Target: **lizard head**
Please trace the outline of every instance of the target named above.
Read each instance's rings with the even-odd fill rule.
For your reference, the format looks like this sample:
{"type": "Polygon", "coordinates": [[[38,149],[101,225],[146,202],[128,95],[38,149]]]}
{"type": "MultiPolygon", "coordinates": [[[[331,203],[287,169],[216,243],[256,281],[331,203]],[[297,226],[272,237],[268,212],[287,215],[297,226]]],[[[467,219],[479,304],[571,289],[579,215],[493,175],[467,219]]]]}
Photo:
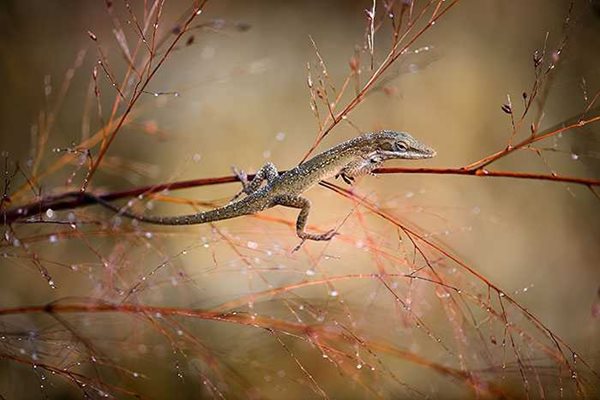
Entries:
{"type": "Polygon", "coordinates": [[[365,134],[347,143],[352,144],[353,148],[358,149],[358,156],[352,161],[341,168],[335,177],[342,177],[346,183],[352,184],[353,178],[368,174],[383,164],[384,161],[394,159],[406,159],[413,160],[431,158],[436,155],[436,151],[420,142],[407,133],[384,130],[383,131],[365,134]]]}
{"type": "Polygon", "coordinates": [[[420,159],[431,158],[436,155],[436,151],[420,142],[407,133],[384,130],[379,132],[369,134],[371,140],[373,144],[372,155],[381,161],[392,159],[420,159]]]}

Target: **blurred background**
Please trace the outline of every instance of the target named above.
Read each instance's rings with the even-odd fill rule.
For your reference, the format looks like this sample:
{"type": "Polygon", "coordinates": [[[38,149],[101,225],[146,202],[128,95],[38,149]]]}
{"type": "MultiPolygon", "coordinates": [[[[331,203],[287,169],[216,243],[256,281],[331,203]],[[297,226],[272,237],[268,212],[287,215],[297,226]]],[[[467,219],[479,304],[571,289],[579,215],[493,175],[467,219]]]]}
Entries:
{"type": "MultiPolygon", "coordinates": [[[[586,390],[578,389],[541,330],[509,304],[509,322],[478,306],[470,314],[460,298],[450,306],[441,300],[448,293],[422,281],[390,278],[389,285],[350,274],[418,272],[425,264],[405,233],[351,200],[320,187],[311,190],[313,230],[339,227],[340,236],[329,243],[307,243],[298,253],[291,253],[298,240],[287,222],[295,220],[296,211],[277,207],[260,217],[248,217],[206,226],[164,228],[123,221],[96,207],[60,212],[56,219],[79,222],[74,229],[56,224],[18,224],[5,230],[0,267],[0,308],[42,305],[61,299],[87,299],[240,313],[250,319],[241,324],[125,314],[13,315],[0,317],[0,398],[104,396],[192,397],[259,398],[403,398],[471,396],[499,385],[509,395],[540,397],[540,387],[546,387],[548,397],[598,394],[598,376],[586,380],[586,390]],[[82,373],[97,390],[33,367],[38,362],[82,373]],[[506,349],[512,337],[503,326],[516,324],[517,348],[506,349]],[[414,308],[411,314],[399,309],[395,295],[414,308]],[[307,331],[313,325],[323,329],[320,340],[307,331]],[[404,350],[420,356],[421,362],[398,354],[404,350]],[[466,373],[470,378],[448,372],[439,365],[466,373]],[[275,292],[253,297],[248,294],[271,290],[275,292]],[[293,285],[320,281],[295,290],[293,285]]],[[[150,184],[229,175],[232,164],[251,172],[270,160],[282,170],[296,166],[316,139],[320,128],[310,105],[306,63],[314,80],[323,73],[311,37],[327,67],[329,89],[340,91],[354,55],[361,54],[362,85],[371,73],[368,52],[364,51],[369,1],[210,1],[142,94],[89,186],[92,191],[117,191],[150,184]]],[[[459,2],[414,42],[356,109],[323,140],[319,151],[364,132],[386,128],[406,131],[438,150],[436,159],[392,166],[461,167],[505,147],[511,135],[511,117],[500,109],[510,95],[516,117],[523,112],[522,92],[530,93],[535,78],[534,55],[546,49],[546,63],[554,56],[557,66],[543,92],[547,98],[542,107],[536,101],[517,138],[527,137],[530,123],[541,116],[540,131],[582,113],[600,88],[600,13],[592,1],[575,1],[565,30],[570,3],[564,0],[459,2]],[[566,39],[561,55],[551,53],[566,39]]],[[[598,369],[600,218],[598,199],[587,187],[553,182],[437,175],[396,174],[362,178],[353,190],[459,258],[529,311],[577,352],[564,351],[577,368],[577,357],[598,369]]],[[[17,1],[0,3],[0,146],[9,172],[17,162],[25,173],[9,174],[11,195],[36,173],[48,171],[66,151],[94,135],[108,120],[117,93],[98,62],[101,58],[119,83],[128,67],[114,33],[117,19],[134,49],[136,23],[122,1],[115,1],[110,14],[104,1],[17,1]],[[91,69],[97,66],[98,98],[91,69]],[[39,133],[51,125],[47,139],[39,133]]],[[[494,169],[596,178],[600,175],[598,126],[593,124],[538,143],[537,150],[521,150],[490,166],[494,169]]],[[[420,243],[451,286],[484,303],[489,287],[441,254],[420,243]]],[[[86,171],[84,157],[33,183],[45,196],[79,188],[86,171]]],[[[225,204],[240,188],[236,183],[168,193],[209,207],[225,204]]],[[[190,2],[166,0],[158,33],[167,35],[190,6],[190,2]]],[[[153,200],[133,205],[154,214],[190,213],[199,208],[153,200]]],[[[375,66],[383,60],[391,44],[391,25],[386,20],[373,41],[375,66]]],[[[4,207],[17,207],[36,198],[29,188],[4,207]]],[[[351,80],[341,105],[354,97],[356,80],[351,80]]],[[[130,9],[142,20],[143,3],[133,2],[130,9]]],[[[328,113],[321,103],[321,120],[328,113]]]]}

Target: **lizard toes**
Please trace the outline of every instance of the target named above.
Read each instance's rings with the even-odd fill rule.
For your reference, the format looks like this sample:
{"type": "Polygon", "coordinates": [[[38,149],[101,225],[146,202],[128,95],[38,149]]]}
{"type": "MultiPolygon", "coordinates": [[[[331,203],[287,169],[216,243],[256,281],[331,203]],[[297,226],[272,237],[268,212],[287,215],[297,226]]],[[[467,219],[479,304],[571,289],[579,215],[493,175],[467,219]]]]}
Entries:
{"type": "Polygon", "coordinates": [[[334,229],[330,230],[321,236],[324,238],[322,239],[325,240],[330,240],[335,236],[340,234],[334,229]]]}
{"type": "Polygon", "coordinates": [[[231,169],[233,173],[236,177],[242,181],[248,180],[247,179],[247,174],[242,170],[241,170],[234,166],[232,166],[231,169]]]}

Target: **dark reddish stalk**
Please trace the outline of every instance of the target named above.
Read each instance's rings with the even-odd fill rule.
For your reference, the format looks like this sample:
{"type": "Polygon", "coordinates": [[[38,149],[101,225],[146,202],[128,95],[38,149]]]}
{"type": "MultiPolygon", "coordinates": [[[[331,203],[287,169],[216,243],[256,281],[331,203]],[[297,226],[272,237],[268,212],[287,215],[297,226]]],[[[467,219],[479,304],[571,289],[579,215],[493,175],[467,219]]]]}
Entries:
{"type": "MultiPolygon", "coordinates": [[[[541,174],[507,171],[489,170],[481,168],[474,169],[465,167],[453,168],[427,168],[405,167],[388,167],[373,170],[374,174],[424,174],[447,175],[458,175],[482,177],[510,178],[549,181],[578,184],[590,187],[600,186],[600,179],[585,178],[546,174],[541,174]]],[[[29,217],[41,214],[50,209],[55,211],[83,207],[96,203],[93,198],[85,197],[78,191],[72,191],[53,196],[48,196],[26,205],[9,209],[3,216],[5,223],[10,224],[21,218],[29,217]]],[[[102,199],[110,201],[157,193],[166,190],[174,190],[231,183],[240,181],[236,176],[224,176],[220,177],[189,180],[138,187],[132,189],[96,195],[102,199]]],[[[255,175],[248,175],[251,180],[255,175]]]]}
{"type": "Polygon", "coordinates": [[[373,172],[380,174],[415,173],[445,175],[460,175],[484,177],[498,177],[522,179],[539,180],[551,181],[567,183],[579,184],[587,186],[600,186],[600,179],[586,178],[547,174],[540,174],[510,171],[490,170],[482,168],[471,169],[463,167],[457,168],[425,168],[403,167],[387,167],[377,169],[373,172]]]}

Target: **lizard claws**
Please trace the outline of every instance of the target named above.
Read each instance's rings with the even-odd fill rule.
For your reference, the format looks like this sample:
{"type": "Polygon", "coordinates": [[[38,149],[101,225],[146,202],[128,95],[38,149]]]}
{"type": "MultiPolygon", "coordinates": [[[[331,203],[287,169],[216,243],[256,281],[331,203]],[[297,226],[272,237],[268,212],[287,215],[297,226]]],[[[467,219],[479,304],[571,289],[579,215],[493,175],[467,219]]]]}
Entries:
{"type": "Polygon", "coordinates": [[[240,181],[244,186],[247,184],[248,180],[246,172],[242,170],[239,170],[237,167],[233,166],[232,165],[231,169],[233,173],[240,181]]]}
{"type": "Polygon", "coordinates": [[[353,185],[354,181],[354,177],[351,177],[343,173],[340,173],[335,176],[336,180],[337,179],[341,177],[344,181],[346,183],[349,185],[353,185]]]}
{"type": "Polygon", "coordinates": [[[329,230],[329,231],[322,235],[319,235],[323,238],[320,240],[324,240],[326,241],[330,240],[335,236],[340,234],[334,229],[329,230]]]}
{"type": "Polygon", "coordinates": [[[234,166],[232,166],[231,169],[233,173],[238,179],[241,182],[243,189],[233,197],[230,201],[230,203],[235,201],[236,200],[244,194],[247,194],[248,180],[247,175],[245,171],[241,170],[234,166]]]}
{"type": "Polygon", "coordinates": [[[292,254],[293,253],[299,250],[305,242],[307,239],[303,238],[305,239],[302,239],[300,243],[292,250],[292,254]]]}

